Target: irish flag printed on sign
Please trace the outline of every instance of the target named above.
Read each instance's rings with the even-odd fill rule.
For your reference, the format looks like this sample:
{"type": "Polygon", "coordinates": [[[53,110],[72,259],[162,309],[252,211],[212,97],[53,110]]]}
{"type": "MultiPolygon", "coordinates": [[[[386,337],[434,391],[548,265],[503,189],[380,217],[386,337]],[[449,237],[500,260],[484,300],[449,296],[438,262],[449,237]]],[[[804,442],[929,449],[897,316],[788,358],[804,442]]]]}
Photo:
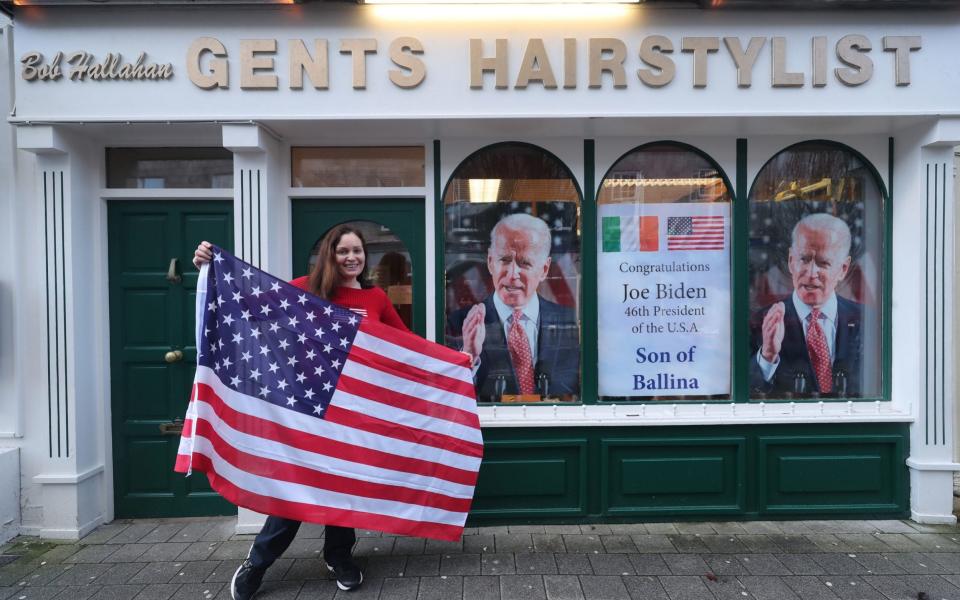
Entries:
{"type": "Polygon", "coordinates": [[[659,227],[658,216],[603,216],[602,221],[602,252],[655,252],[659,250],[659,227]]]}

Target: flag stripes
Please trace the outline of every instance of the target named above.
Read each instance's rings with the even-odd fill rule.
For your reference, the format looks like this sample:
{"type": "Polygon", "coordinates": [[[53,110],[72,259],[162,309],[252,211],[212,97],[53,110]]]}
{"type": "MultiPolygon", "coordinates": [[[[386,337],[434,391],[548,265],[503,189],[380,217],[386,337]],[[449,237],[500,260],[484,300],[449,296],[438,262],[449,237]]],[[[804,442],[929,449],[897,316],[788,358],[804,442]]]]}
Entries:
{"type": "Polygon", "coordinates": [[[470,507],[483,450],[468,356],[366,318],[363,310],[349,310],[309,295],[215,248],[213,262],[203,268],[198,279],[197,332],[198,364],[175,469],[186,473],[195,468],[205,471],[214,490],[240,506],[286,518],[448,540],[458,539],[470,507]]]}

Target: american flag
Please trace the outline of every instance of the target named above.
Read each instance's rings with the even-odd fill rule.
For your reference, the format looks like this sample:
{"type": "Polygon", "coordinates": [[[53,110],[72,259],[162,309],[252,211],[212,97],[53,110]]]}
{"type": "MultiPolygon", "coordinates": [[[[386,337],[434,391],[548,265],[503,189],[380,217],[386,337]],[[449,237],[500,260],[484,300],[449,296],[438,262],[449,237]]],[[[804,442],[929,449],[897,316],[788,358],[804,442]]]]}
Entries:
{"type": "Polygon", "coordinates": [[[725,230],[724,215],[711,216],[667,217],[667,238],[668,250],[724,250],[725,230]]]}
{"type": "Polygon", "coordinates": [[[483,449],[469,358],[461,353],[369,319],[307,293],[215,248],[213,261],[200,271],[197,298],[197,369],[175,467],[176,472],[205,471],[214,490],[232,503],[263,513],[316,523],[371,529],[398,534],[454,541],[460,537],[471,503],[483,449]]]}

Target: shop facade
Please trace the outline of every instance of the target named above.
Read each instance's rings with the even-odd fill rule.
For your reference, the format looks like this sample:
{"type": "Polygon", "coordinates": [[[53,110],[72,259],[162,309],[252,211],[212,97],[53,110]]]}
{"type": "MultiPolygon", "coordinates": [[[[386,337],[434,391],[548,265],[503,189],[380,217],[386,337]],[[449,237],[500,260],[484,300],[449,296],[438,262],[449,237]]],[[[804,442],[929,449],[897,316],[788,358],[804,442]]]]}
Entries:
{"type": "MultiPolygon", "coordinates": [[[[356,221],[367,237],[371,282],[384,288],[412,330],[432,340],[478,351],[476,374],[486,453],[470,523],[875,517],[951,523],[955,443],[954,148],[960,144],[960,65],[955,64],[960,17],[955,10],[788,12],[656,9],[653,5],[444,7],[300,4],[271,6],[152,7],[18,6],[2,37],[13,94],[7,114],[10,180],[0,302],[6,325],[0,335],[0,445],[18,449],[21,532],[72,539],[113,518],[195,516],[235,512],[195,478],[172,473],[179,424],[192,375],[193,249],[201,238],[215,241],[261,269],[287,279],[307,273],[316,241],[334,224],[356,221]],[[523,320],[530,358],[517,359],[511,319],[523,320]]],[[[255,529],[259,516],[240,510],[239,529],[255,529]]]]}

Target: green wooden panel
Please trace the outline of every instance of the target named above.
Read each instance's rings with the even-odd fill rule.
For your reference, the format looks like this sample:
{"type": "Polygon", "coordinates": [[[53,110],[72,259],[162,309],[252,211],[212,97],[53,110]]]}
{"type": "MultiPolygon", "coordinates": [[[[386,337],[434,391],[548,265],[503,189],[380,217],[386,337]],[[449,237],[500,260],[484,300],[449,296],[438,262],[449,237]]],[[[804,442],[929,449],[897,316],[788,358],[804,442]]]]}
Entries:
{"type": "Polygon", "coordinates": [[[883,485],[883,460],[878,456],[845,456],[830,455],[826,456],[796,457],[779,457],[779,489],[783,492],[810,493],[846,492],[881,492],[883,485]]]}
{"type": "Polygon", "coordinates": [[[745,457],[747,441],[745,437],[708,438],[704,437],[686,438],[614,439],[604,438],[600,440],[602,460],[601,468],[602,510],[609,514],[646,514],[667,511],[688,512],[693,511],[705,514],[733,513],[745,511],[746,467],[745,457]]]}
{"type": "Polygon", "coordinates": [[[491,460],[485,461],[482,481],[484,496],[488,498],[514,496],[564,496],[568,490],[569,482],[567,476],[568,461],[563,459],[553,459],[531,460],[515,459],[517,460],[491,460]]]}
{"type": "Polygon", "coordinates": [[[194,371],[194,301],[197,272],[189,261],[198,242],[203,238],[231,248],[233,227],[230,201],[113,201],[108,206],[111,355],[111,389],[115,507],[116,517],[167,517],[235,514],[236,508],[210,491],[203,473],[187,478],[172,471],[179,441],[178,435],[161,435],[159,425],[184,416],[194,371]],[[175,348],[184,351],[184,360],[169,365],[164,361],[164,353],[175,348]],[[166,277],[173,258],[181,281],[169,282],[166,277]]]}
{"type": "Polygon", "coordinates": [[[586,507],[586,466],[587,444],[585,439],[529,440],[485,442],[484,459],[480,471],[472,509],[474,515],[490,514],[515,516],[540,514],[569,516],[584,514],[586,507]]]}
{"type": "Polygon", "coordinates": [[[620,462],[622,492],[627,495],[634,494],[686,494],[699,493],[715,494],[723,492],[723,459],[718,457],[687,458],[673,457],[671,458],[625,459],[620,462]]]}
{"type": "Polygon", "coordinates": [[[759,463],[758,468],[759,510],[769,514],[840,513],[869,513],[905,507],[904,494],[907,472],[903,463],[905,436],[859,435],[851,430],[846,436],[761,436],[758,440],[759,463]]]}

